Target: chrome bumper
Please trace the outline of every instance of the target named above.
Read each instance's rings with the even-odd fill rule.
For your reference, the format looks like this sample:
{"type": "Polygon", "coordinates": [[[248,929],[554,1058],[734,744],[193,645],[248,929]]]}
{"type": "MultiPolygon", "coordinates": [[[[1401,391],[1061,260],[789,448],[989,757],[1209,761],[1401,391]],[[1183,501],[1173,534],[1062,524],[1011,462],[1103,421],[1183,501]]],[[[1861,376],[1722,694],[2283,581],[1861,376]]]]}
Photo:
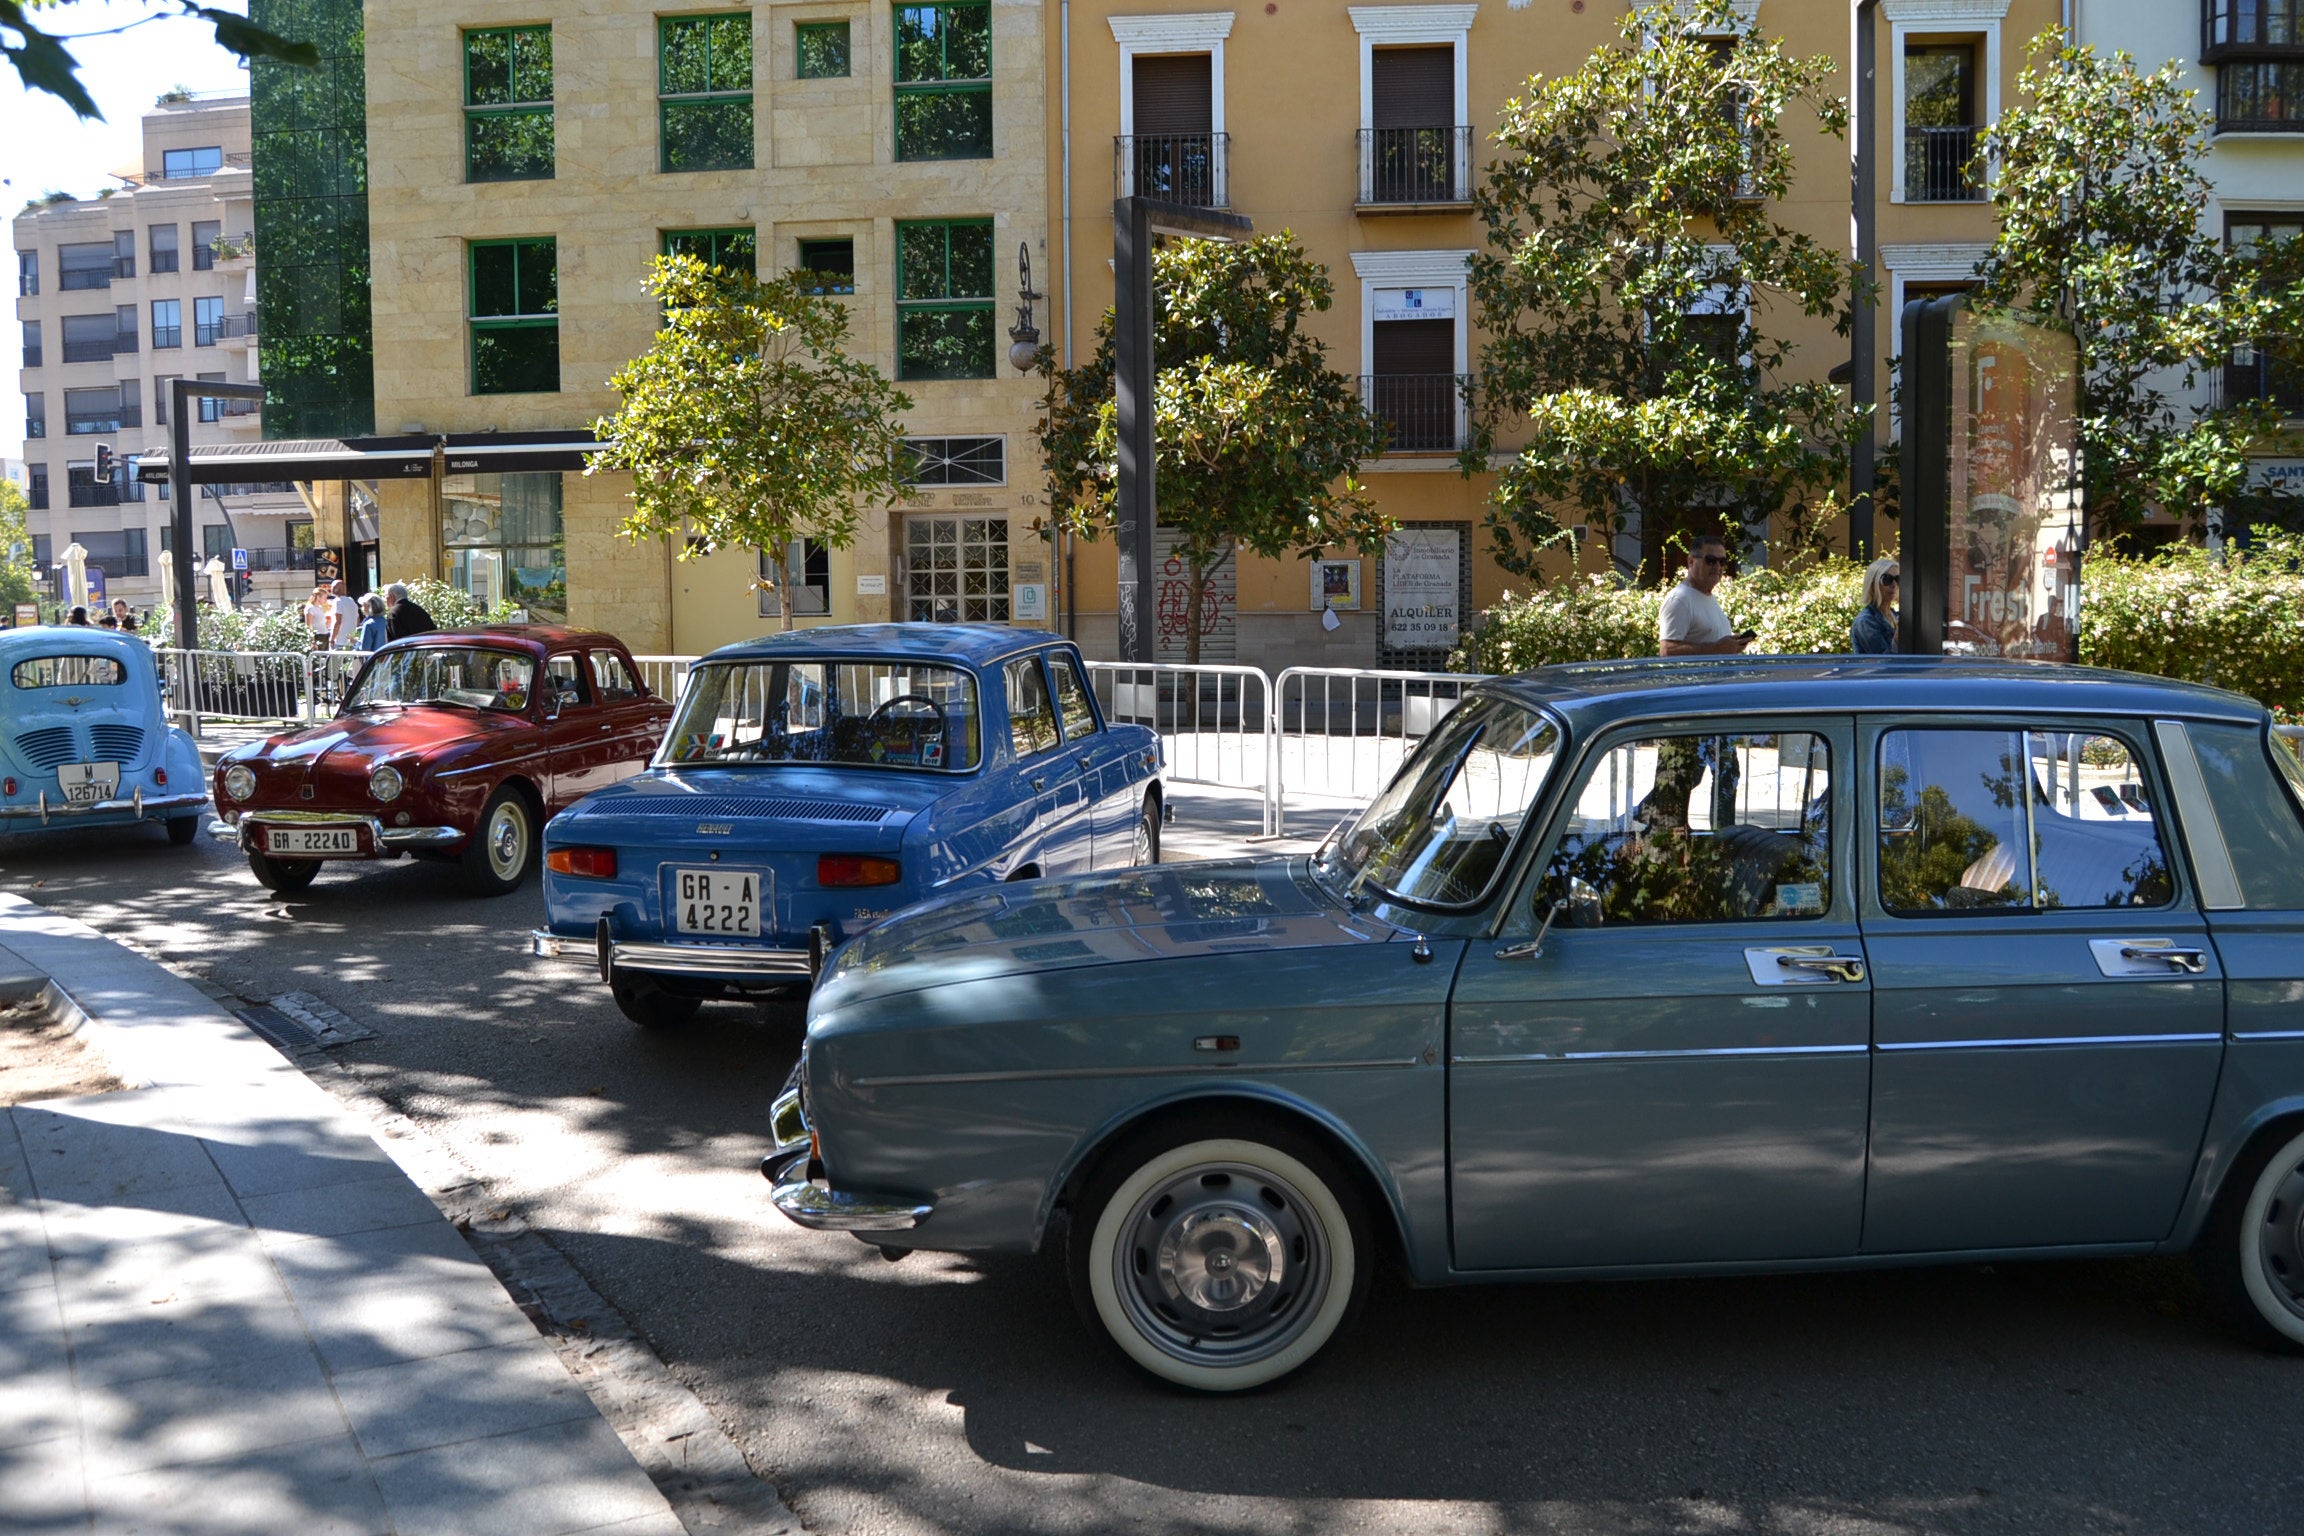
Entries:
{"type": "Polygon", "coordinates": [[[214,835],[235,841],[242,852],[263,852],[252,845],[249,829],[262,826],[354,825],[367,828],[374,854],[295,854],[282,857],[325,859],[380,856],[384,853],[445,846],[465,840],[470,834],[463,828],[440,826],[386,827],[378,817],[360,813],[278,810],[244,812],[236,823],[219,820],[208,829],[214,835]]]}
{"type": "Polygon", "coordinates": [[[771,1109],[772,1151],[762,1160],[762,1174],[772,1185],[771,1201],[793,1223],[814,1231],[889,1232],[914,1229],[930,1216],[934,1205],[871,1201],[828,1188],[813,1155],[813,1137],[807,1125],[798,1090],[793,1087],[777,1097],[771,1109]]]}
{"type": "Polygon", "coordinates": [[[807,981],[814,975],[811,952],[653,943],[627,943],[599,936],[592,939],[574,938],[539,929],[530,932],[531,952],[537,958],[583,957],[598,960],[604,967],[641,972],[717,979],[807,981]]]}
{"type": "Polygon", "coordinates": [[[0,806],[0,820],[36,819],[46,826],[52,819],[128,813],[138,820],[157,815],[166,819],[169,813],[200,808],[207,804],[206,793],[147,799],[140,786],[130,797],[91,803],[51,803],[45,790],[41,791],[35,804],[26,806],[0,806]]]}

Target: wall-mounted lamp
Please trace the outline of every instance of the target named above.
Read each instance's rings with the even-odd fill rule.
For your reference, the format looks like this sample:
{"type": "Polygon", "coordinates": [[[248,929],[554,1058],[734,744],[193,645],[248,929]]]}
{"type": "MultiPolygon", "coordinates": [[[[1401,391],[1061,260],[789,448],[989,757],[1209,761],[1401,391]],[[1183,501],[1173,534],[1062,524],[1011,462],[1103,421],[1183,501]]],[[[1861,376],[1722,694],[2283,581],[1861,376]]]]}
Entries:
{"type": "Polygon", "coordinates": [[[1028,243],[1019,243],[1019,271],[1020,283],[1017,322],[1009,331],[1012,343],[1009,355],[1011,363],[1021,372],[1032,372],[1038,365],[1042,349],[1040,335],[1034,323],[1034,302],[1046,296],[1033,290],[1028,243]]]}

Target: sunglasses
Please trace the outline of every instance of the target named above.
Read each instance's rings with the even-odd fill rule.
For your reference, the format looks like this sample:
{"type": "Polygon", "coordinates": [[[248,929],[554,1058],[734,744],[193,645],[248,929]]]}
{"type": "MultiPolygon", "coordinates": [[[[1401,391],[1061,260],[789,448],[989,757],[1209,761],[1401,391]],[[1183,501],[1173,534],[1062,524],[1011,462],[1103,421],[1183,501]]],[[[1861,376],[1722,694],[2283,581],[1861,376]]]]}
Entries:
{"type": "Polygon", "coordinates": [[[1900,585],[1900,577],[1894,574],[1887,574],[1878,579],[1883,586],[1893,586],[1900,585]]]}
{"type": "Polygon", "coordinates": [[[1701,554],[1691,557],[1691,564],[1701,564],[1720,567],[1726,567],[1729,563],[1730,557],[1724,554],[1701,554]]]}

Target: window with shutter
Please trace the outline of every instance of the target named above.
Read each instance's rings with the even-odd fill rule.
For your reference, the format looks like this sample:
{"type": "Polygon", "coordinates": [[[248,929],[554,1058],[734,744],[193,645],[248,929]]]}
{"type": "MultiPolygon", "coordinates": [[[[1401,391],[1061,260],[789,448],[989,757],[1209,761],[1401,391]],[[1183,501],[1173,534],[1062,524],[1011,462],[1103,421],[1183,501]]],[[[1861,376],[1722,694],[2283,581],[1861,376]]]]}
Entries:
{"type": "Polygon", "coordinates": [[[1123,140],[1124,163],[1129,167],[1133,194],[1202,206],[1221,206],[1213,107],[1211,55],[1201,54],[1138,56],[1132,62],[1131,136],[1123,140]]]}
{"type": "Polygon", "coordinates": [[[1459,384],[1456,376],[1455,321],[1445,319],[1379,320],[1372,325],[1370,364],[1374,371],[1367,388],[1368,409],[1389,429],[1389,452],[1423,452],[1455,449],[1459,444],[1459,384]]]}
{"type": "Polygon", "coordinates": [[[1379,48],[1370,53],[1370,124],[1364,170],[1368,180],[1363,203],[1457,202],[1466,192],[1457,184],[1466,150],[1465,133],[1456,122],[1455,59],[1453,46],[1379,48]]]}

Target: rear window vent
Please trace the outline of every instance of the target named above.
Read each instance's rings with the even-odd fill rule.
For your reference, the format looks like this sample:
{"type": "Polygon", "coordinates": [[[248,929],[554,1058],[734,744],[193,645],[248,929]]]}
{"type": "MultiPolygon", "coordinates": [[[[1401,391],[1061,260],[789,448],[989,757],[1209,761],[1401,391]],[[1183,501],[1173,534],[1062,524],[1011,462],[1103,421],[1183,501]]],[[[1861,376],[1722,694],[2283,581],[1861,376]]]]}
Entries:
{"type": "Polygon", "coordinates": [[[757,817],[849,823],[878,823],[890,813],[882,806],[787,797],[689,796],[650,796],[637,799],[617,808],[635,814],[733,820],[757,817]]]}

